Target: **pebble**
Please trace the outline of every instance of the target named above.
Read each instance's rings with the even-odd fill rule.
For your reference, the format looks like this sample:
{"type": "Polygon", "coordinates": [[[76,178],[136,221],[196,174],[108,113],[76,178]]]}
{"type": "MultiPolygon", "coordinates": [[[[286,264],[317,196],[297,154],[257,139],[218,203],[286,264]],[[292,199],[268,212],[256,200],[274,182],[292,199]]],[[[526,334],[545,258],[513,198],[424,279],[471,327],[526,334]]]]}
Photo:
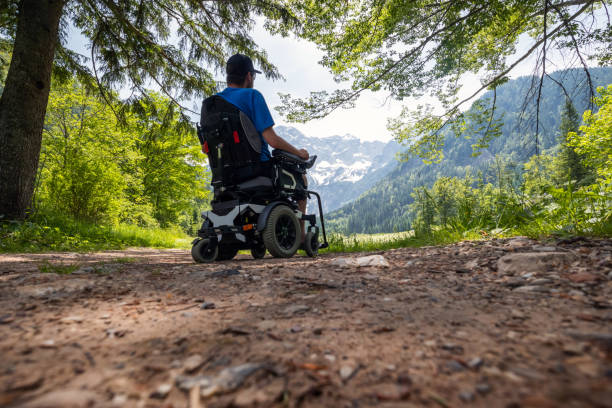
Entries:
{"type": "Polygon", "coordinates": [[[198,369],[204,362],[204,360],[202,356],[198,354],[195,354],[190,356],[184,361],[183,366],[186,372],[192,372],[198,369]]]}
{"type": "Polygon", "coordinates": [[[474,400],[475,398],[474,394],[470,391],[462,391],[461,393],[460,391],[459,397],[462,401],[466,402],[470,402],[474,400]]]}
{"type": "Polygon", "coordinates": [[[216,308],[215,303],[211,302],[203,302],[200,307],[200,309],[205,310],[214,309],[216,308]]]}
{"type": "Polygon", "coordinates": [[[484,395],[488,394],[491,390],[491,386],[487,383],[478,383],[475,388],[478,393],[482,395],[484,395]]]}
{"type": "Polygon", "coordinates": [[[472,359],[467,363],[467,364],[469,368],[473,369],[477,369],[481,367],[484,363],[484,362],[480,357],[476,357],[472,359]]]}
{"type": "Polygon", "coordinates": [[[354,368],[354,367],[347,365],[345,365],[341,367],[339,372],[342,380],[345,381],[351,377],[355,369],[354,368]]]}
{"type": "Polygon", "coordinates": [[[563,352],[568,355],[572,355],[574,356],[583,354],[587,346],[583,343],[572,343],[570,344],[565,344],[563,348],[563,352]]]}
{"type": "Polygon", "coordinates": [[[453,360],[446,362],[446,368],[447,368],[452,372],[460,372],[465,370],[465,368],[462,364],[457,361],[453,360]]]}
{"type": "Polygon", "coordinates": [[[172,384],[161,384],[157,389],[150,394],[150,398],[159,399],[165,399],[172,388],[172,384]]]}
{"type": "Polygon", "coordinates": [[[502,274],[511,275],[519,272],[528,273],[546,272],[549,268],[563,264],[568,264],[575,260],[575,256],[568,252],[527,252],[525,253],[513,253],[505,255],[498,260],[497,265],[498,273],[502,274]]]}
{"type": "Polygon", "coordinates": [[[334,355],[330,354],[326,354],[325,353],[324,358],[332,363],[334,363],[336,361],[336,357],[334,355]]]}
{"type": "Polygon", "coordinates": [[[528,286],[523,286],[513,289],[513,292],[526,293],[542,292],[543,293],[549,292],[549,289],[541,286],[531,285],[526,285],[528,286]]]}
{"type": "Polygon", "coordinates": [[[224,270],[213,272],[210,276],[210,277],[215,278],[223,278],[236,275],[238,275],[241,273],[236,269],[226,269],[228,270],[224,270]]]}
{"type": "Polygon", "coordinates": [[[530,285],[538,286],[539,285],[545,285],[549,284],[553,282],[551,279],[541,278],[540,279],[536,279],[530,282],[530,285]]]}
{"type": "Polygon", "coordinates": [[[533,245],[532,248],[534,251],[543,252],[554,252],[558,250],[558,248],[550,246],[533,245]]]}
{"type": "Polygon", "coordinates": [[[53,339],[49,339],[42,342],[40,346],[43,348],[55,348],[56,346],[55,342],[53,339]]]}
{"type": "Polygon", "coordinates": [[[291,305],[287,307],[284,309],[284,313],[290,315],[302,313],[306,312],[310,310],[310,307],[306,305],[302,305],[299,304],[295,305],[291,305]]]}

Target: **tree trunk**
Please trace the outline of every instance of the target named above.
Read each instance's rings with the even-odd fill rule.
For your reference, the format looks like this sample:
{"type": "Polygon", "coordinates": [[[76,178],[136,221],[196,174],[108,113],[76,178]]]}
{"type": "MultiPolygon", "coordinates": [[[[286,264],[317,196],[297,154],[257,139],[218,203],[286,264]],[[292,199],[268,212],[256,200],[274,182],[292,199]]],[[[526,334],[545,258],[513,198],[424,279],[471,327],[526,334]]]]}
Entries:
{"type": "Polygon", "coordinates": [[[49,93],[55,48],[58,38],[58,29],[64,0],[22,0],[19,7],[18,23],[11,62],[0,102],[0,215],[7,219],[23,219],[26,215],[31,203],[40,152],[43,126],[49,93]]]}

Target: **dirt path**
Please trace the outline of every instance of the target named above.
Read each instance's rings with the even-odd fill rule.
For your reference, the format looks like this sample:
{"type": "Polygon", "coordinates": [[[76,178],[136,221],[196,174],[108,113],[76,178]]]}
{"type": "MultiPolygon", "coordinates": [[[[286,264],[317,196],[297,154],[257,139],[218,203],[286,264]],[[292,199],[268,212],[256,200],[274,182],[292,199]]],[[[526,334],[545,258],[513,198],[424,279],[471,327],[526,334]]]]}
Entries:
{"type": "Polygon", "coordinates": [[[316,259],[305,258],[253,260],[241,254],[235,260],[209,265],[194,264],[186,250],[129,250],[90,254],[0,255],[0,406],[54,407],[121,406],[156,407],[299,406],[307,407],[424,406],[535,407],[612,406],[612,240],[543,243],[517,238],[434,247],[377,252],[387,260],[390,267],[357,267],[338,259],[370,254],[324,255],[316,259]]]}

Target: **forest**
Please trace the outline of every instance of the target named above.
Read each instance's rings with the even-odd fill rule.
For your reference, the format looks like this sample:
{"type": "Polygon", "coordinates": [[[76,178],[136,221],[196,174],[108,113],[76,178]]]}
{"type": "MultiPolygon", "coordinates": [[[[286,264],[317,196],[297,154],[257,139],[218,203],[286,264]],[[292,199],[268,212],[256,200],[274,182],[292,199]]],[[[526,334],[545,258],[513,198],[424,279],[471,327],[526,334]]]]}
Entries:
{"type": "MultiPolygon", "coordinates": [[[[608,68],[590,69],[591,78],[597,84],[599,95],[590,106],[585,73],[579,69],[560,71],[551,74],[551,79],[544,83],[541,112],[542,118],[539,146],[535,146],[534,112],[529,103],[527,93],[532,78],[524,77],[506,83],[498,89],[496,119],[500,125],[499,134],[482,145],[476,140],[480,135],[456,135],[450,127],[446,132],[442,161],[438,163],[425,163],[415,157],[399,165],[391,174],[354,202],[327,216],[335,229],[346,234],[359,233],[394,232],[414,229],[417,234],[431,234],[433,228],[457,236],[490,232],[538,234],[556,233],[577,234],[583,233],[610,234],[609,187],[605,174],[607,147],[612,144],[604,125],[608,121],[609,85],[612,81],[612,70],[608,68]],[[569,98],[554,81],[561,83],[571,92],[569,98]],[[599,159],[587,155],[585,149],[588,144],[599,159]]],[[[491,99],[486,93],[479,101],[491,99]]]]}
{"type": "Polygon", "coordinates": [[[207,5],[159,2],[149,4],[75,1],[47,4],[38,0],[10,0],[0,12],[0,46],[0,141],[1,251],[105,248],[128,245],[184,246],[209,198],[208,170],[197,143],[187,103],[200,100],[218,89],[218,76],[231,52],[247,52],[269,80],[283,77],[251,32],[258,23],[271,34],[311,41],[324,55],[319,62],[338,82],[338,89],[313,90],[305,99],[284,92],[278,111],[288,121],[302,122],[328,116],[337,109],[351,108],[364,91],[383,92],[397,101],[426,94],[437,98],[440,115],[430,106],[406,106],[398,117],[389,119],[389,131],[406,149],[396,169],[365,195],[329,216],[331,229],[341,234],[410,231],[429,241],[438,234],[459,237],[495,233],[536,235],[563,232],[578,234],[607,234],[609,230],[609,147],[608,86],[612,81],[609,66],[611,33],[606,1],[550,2],[381,2],[233,2],[207,5]],[[462,76],[472,74],[481,82],[476,93],[461,100],[462,76]],[[76,30],[84,37],[90,56],[70,50],[69,35],[76,30]],[[534,75],[510,80],[513,70],[522,63],[532,64],[534,75]],[[553,54],[562,56],[572,69],[560,69],[553,54]]]}

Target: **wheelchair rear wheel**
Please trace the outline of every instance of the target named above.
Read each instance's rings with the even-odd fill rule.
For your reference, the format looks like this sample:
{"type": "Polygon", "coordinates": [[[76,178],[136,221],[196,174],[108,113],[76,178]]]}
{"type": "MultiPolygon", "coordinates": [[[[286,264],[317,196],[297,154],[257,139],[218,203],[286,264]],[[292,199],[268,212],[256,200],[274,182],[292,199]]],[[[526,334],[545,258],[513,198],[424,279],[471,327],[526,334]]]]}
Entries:
{"type": "Polygon", "coordinates": [[[301,229],[299,221],[297,217],[291,208],[285,205],[279,205],[272,210],[266,224],[263,234],[263,238],[265,246],[272,256],[282,258],[288,258],[294,255],[299,247],[300,241],[301,229]]]}
{"type": "Polygon", "coordinates": [[[201,239],[192,246],[191,253],[194,260],[199,263],[207,263],[214,262],[217,258],[219,253],[219,249],[217,245],[213,243],[208,239],[201,239]]]}

